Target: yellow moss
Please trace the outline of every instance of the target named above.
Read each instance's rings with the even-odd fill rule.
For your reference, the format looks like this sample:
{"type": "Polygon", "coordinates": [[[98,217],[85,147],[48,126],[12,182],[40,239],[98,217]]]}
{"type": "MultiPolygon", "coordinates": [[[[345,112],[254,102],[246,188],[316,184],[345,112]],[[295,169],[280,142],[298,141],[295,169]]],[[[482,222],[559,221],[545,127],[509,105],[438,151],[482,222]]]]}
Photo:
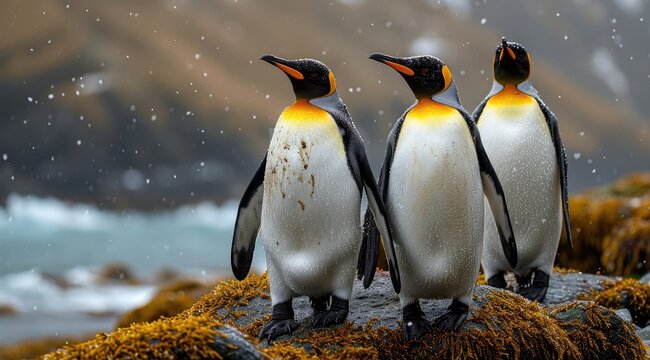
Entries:
{"type": "Polygon", "coordinates": [[[650,285],[646,284],[634,279],[625,279],[617,281],[607,281],[603,283],[603,290],[595,290],[588,294],[582,295],[581,298],[593,301],[597,304],[614,310],[622,308],[627,308],[631,313],[635,322],[644,325],[650,318],[650,285]]]}
{"type": "Polygon", "coordinates": [[[209,314],[215,316],[219,315],[215,312],[220,309],[227,309],[228,313],[227,318],[234,320],[242,315],[235,313],[231,310],[238,306],[243,306],[248,305],[249,301],[257,297],[269,298],[269,286],[267,273],[263,274],[250,274],[244,281],[230,280],[220,282],[215,289],[211,292],[203,296],[187,311],[179,315],[182,317],[187,317],[193,315],[209,314]]]}
{"type": "Polygon", "coordinates": [[[86,341],[90,336],[87,338],[47,338],[35,340],[30,340],[18,342],[18,343],[0,346],[0,359],[6,360],[21,359],[33,359],[67,345],[71,345],[82,341],[86,341]]]}
{"type": "Polygon", "coordinates": [[[121,316],[116,325],[117,328],[126,327],[133,323],[154,321],[162,317],[169,317],[174,316],[191,307],[198,298],[212,289],[214,284],[208,285],[198,281],[189,279],[179,279],[168,284],[160,288],[151,300],[146,304],[130,311],[121,316]]]}
{"type": "Polygon", "coordinates": [[[174,358],[176,354],[181,353],[185,354],[190,358],[220,358],[219,354],[208,345],[213,343],[216,332],[215,328],[223,324],[208,316],[195,316],[187,319],[173,318],[160,320],[150,323],[141,323],[132,325],[127,328],[121,328],[109,334],[101,333],[97,334],[94,339],[74,346],[68,346],[53,353],[45,355],[43,359],[85,359],[150,358],[165,359],[174,358]]]}
{"type": "Polygon", "coordinates": [[[551,315],[557,316],[563,313],[569,313],[577,307],[581,307],[584,312],[584,314],[569,321],[562,321],[558,322],[560,327],[564,330],[570,340],[577,346],[582,357],[587,359],[609,357],[607,358],[630,359],[640,359],[645,358],[644,344],[639,337],[626,335],[635,332],[634,327],[630,324],[619,319],[619,325],[625,329],[625,332],[618,332],[615,336],[613,333],[609,335],[617,338],[607,338],[601,329],[608,329],[613,327],[611,314],[599,307],[594,303],[588,303],[576,306],[575,302],[552,309],[551,315]]]}
{"type": "Polygon", "coordinates": [[[610,274],[619,275],[633,274],[646,271],[647,269],[646,263],[650,258],[650,220],[637,218],[633,218],[628,220],[621,226],[605,237],[603,241],[604,249],[601,257],[601,261],[604,271],[610,274]]]}
{"type": "MultiPolygon", "coordinates": [[[[563,324],[552,316],[559,310],[552,313],[544,307],[506,291],[493,291],[485,304],[475,310],[469,320],[471,325],[460,332],[434,332],[415,342],[402,343],[401,328],[376,327],[373,321],[361,326],[348,322],[337,328],[323,329],[303,334],[285,342],[275,342],[267,347],[260,347],[256,338],[262,325],[270,319],[269,313],[245,326],[237,326],[234,321],[245,313],[239,306],[245,306],[256,297],[268,297],[268,276],[253,274],[243,281],[223,281],[210,293],[205,295],[191,308],[173,318],[160,320],[153,323],[135,324],[108,334],[99,334],[93,340],[49,354],[48,358],[122,358],[130,356],[161,358],[171,357],[175,348],[182,348],[190,358],[220,357],[211,347],[214,337],[226,336],[215,328],[225,322],[233,325],[249,336],[249,340],[269,358],[320,359],[384,359],[449,358],[479,359],[492,358],[541,358],[570,359],[579,358],[594,341],[609,342],[598,347],[614,354],[626,354],[630,359],[646,352],[637,338],[627,341],[615,342],[603,337],[602,331],[578,324],[563,324]]],[[[605,313],[599,314],[595,307],[585,314],[589,324],[599,327],[607,326],[605,313]]],[[[581,304],[574,303],[562,307],[563,312],[581,304]]]]}
{"type": "Polygon", "coordinates": [[[616,275],[641,274],[650,271],[650,263],[644,263],[650,251],[650,224],[650,173],[634,174],[619,180],[608,186],[573,196],[569,200],[574,247],[572,251],[563,237],[558,251],[557,262],[563,266],[579,269],[580,271],[592,273],[599,272],[616,275]]]}
{"type": "Polygon", "coordinates": [[[170,317],[176,315],[189,308],[193,305],[194,301],[189,295],[172,293],[164,293],[154,297],[150,302],[138,308],[132,310],[124,314],[118,321],[115,328],[123,328],[135,323],[154,321],[163,317],[170,317]]]}

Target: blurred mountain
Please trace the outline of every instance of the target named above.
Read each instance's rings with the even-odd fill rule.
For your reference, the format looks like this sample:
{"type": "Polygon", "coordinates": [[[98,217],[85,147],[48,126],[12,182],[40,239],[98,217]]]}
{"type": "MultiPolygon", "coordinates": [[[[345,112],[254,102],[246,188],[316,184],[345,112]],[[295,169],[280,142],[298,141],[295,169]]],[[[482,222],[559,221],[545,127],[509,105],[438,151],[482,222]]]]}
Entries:
{"type": "Polygon", "coordinates": [[[239,197],[263,155],[278,114],[293,101],[290,85],[282,73],[257,59],[266,52],[289,58],[315,57],[329,65],[336,75],[340,92],[365,140],[373,167],[378,174],[387,135],[392,123],[414,99],[396,72],[366,59],[373,50],[399,55],[430,53],[449,63],[459,87],[463,103],[470,113],[490,89],[492,53],[503,35],[528,47],[534,61],[532,80],[557,117],[570,160],[570,187],[572,191],[612,180],[629,171],[650,169],[650,13],[650,3],[644,0],[500,1],[482,2],[466,0],[403,2],[350,0],[311,2],[233,0],[223,1],[121,1],[99,2],[39,0],[31,1],[4,0],[0,23],[0,200],[12,192],[54,196],[114,208],[137,207],[151,209],[207,199],[219,201],[239,197]]]}

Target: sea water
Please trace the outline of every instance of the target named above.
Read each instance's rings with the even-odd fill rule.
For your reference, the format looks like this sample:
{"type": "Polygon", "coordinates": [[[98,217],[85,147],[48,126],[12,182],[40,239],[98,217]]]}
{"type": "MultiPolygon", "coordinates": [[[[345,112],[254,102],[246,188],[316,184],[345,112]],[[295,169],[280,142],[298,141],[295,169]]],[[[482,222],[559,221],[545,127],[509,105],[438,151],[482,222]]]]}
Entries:
{"type": "MultiPolygon", "coordinates": [[[[118,212],[103,210],[88,204],[70,204],[55,199],[11,194],[8,198],[5,208],[0,208],[0,305],[9,305],[17,311],[16,315],[0,316],[0,344],[33,337],[78,335],[111,330],[119,314],[146,303],[156,291],[151,280],[160,269],[173,269],[187,276],[210,279],[230,275],[230,248],[237,207],[235,200],[221,205],[206,203],[188,205],[164,212],[146,213],[132,211],[118,212]],[[138,278],[146,280],[142,285],[128,285],[117,283],[103,283],[96,281],[98,270],[107,263],[124,263],[138,278]],[[71,286],[62,288],[51,280],[56,276],[71,286]]],[[[261,243],[256,248],[252,271],[265,271],[265,265],[261,243]]]]}

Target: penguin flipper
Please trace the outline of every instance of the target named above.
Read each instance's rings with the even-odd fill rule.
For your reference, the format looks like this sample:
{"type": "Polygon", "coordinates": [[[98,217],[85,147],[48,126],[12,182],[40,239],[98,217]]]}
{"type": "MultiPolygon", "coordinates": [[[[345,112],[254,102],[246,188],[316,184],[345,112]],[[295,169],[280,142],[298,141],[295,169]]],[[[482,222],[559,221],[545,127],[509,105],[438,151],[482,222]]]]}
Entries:
{"type": "Polygon", "coordinates": [[[516,268],[518,257],[517,248],[503,189],[496,173],[483,146],[478,128],[475,122],[469,114],[460,107],[458,110],[465,120],[473,139],[478,159],[484,193],[487,199],[497,227],[503,251],[508,262],[512,268],[516,268]]]}
{"type": "Polygon", "coordinates": [[[561,191],[563,210],[564,223],[567,239],[571,248],[573,249],[573,244],[570,221],[568,203],[568,190],[567,171],[568,163],[564,147],[560,137],[557,119],[540,98],[537,96],[535,97],[546,119],[555,149],[558,166],[561,185],[561,191]]]}
{"type": "Polygon", "coordinates": [[[504,253],[508,262],[512,268],[516,267],[518,260],[517,249],[514,234],[503,190],[499,180],[482,144],[480,137],[479,132],[475,130],[475,143],[479,164],[483,189],[486,196],[492,213],[495,220],[504,253]]]}
{"type": "MultiPolygon", "coordinates": [[[[371,210],[375,226],[374,233],[378,232],[381,237],[387,258],[392,282],[395,291],[399,294],[401,287],[401,283],[398,265],[392,237],[391,229],[385,206],[378,189],[364,150],[362,147],[357,150],[357,160],[362,181],[368,198],[369,210],[371,210]]],[[[364,286],[369,286],[374,276],[374,265],[376,267],[378,247],[377,234],[368,237],[366,243],[366,261],[364,275],[368,277],[364,280],[364,286]],[[373,260],[368,261],[369,257],[373,260]]]]}
{"type": "Polygon", "coordinates": [[[358,260],[358,271],[363,268],[364,278],[364,286],[368,287],[373,279],[377,261],[378,245],[377,233],[381,236],[387,255],[391,277],[395,291],[399,293],[401,286],[399,272],[389,222],[387,217],[383,200],[381,196],[384,192],[379,192],[367,158],[362,140],[352,121],[346,106],[341,100],[336,91],[332,95],[309,100],[310,103],[328,112],[332,117],[339,128],[345,147],[349,168],[360,189],[365,188],[367,194],[371,216],[366,216],[364,220],[370,223],[365,229],[372,229],[376,226],[370,233],[375,232],[374,236],[368,236],[369,232],[365,231],[362,246],[362,251],[358,260]]]}
{"type": "Polygon", "coordinates": [[[363,229],[362,243],[357,266],[358,279],[364,279],[364,288],[368,288],[373,281],[378,260],[379,244],[379,236],[372,211],[368,205],[364,216],[363,229]]]}
{"type": "Polygon", "coordinates": [[[252,261],[256,238],[260,227],[262,209],[264,176],[267,157],[265,156],[249,184],[243,195],[239,205],[235,226],[231,250],[231,265],[233,273],[238,280],[243,280],[247,275],[250,269],[252,261]]]}

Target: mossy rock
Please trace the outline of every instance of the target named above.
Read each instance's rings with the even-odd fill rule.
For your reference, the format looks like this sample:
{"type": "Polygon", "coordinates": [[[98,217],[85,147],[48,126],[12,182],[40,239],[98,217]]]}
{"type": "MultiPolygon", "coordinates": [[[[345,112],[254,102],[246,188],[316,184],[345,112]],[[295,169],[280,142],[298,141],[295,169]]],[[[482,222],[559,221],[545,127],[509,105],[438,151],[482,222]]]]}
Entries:
{"type": "Polygon", "coordinates": [[[116,328],[121,328],[126,327],[134,323],[149,322],[157,320],[164,317],[172,317],[188,309],[204,294],[210,291],[216,284],[213,283],[209,284],[191,279],[176,279],[161,287],[149,302],[122,315],[117,321],[116,328]]]}
{"type": "Polygon", "coordinates": [[[569,202],[574,249],[570,249],[563,235],[558,251],[557,263],[563,266],[577,269],[586,272],[599,272],[612,275],[643,275],[650,270],[650,173],[640,173],[627,176],[611,184],[584,192],[570,197],[569,202]]]}
{"type": "MultiPolygon", "coordinates": [[[[283,337],[270,345],[258,342],[256,338],[262,325],[269,320],[271,311],[267,276],[252,274],[242,283],[234,280],[222,282],[211,292],[205,295],[188,310],[174,317],[150,323],[135,324],[110,334],[100,334],[93,340],[49,354],[47,358],[113,357],[211,358],[225,358],[229,356],[268,356],[272,358],[369,359],[465,358],[472,359],[496,358],[547,359],[609,359],[614,358],[637,359],[646,358],[644,344],[636,334],[633,325],[622,320],[613,312],[592,302],[572,301],[582,292],[603,291],[603,277],[580,274],[556,274],[552,276],[547,305],[530,302],[513,293],[478,284],[468,320],[459,332],[434,332],[415,342],[403,343],[401,336],[399,298],[392,290],[388,273],[380,272],[370,289],[363,290],[360,283],[356,282],[349,319],[343,326],[327,329],[312,329],[311,312],[308,299],[295,299],[296,318],[301,326],[292,335],[283,337]],[[228,323],[235,328],[225,328],[228,323]]],[[[422,301],[424,311],[431,320],[443,313],[449,300],[422,301]]]]}

